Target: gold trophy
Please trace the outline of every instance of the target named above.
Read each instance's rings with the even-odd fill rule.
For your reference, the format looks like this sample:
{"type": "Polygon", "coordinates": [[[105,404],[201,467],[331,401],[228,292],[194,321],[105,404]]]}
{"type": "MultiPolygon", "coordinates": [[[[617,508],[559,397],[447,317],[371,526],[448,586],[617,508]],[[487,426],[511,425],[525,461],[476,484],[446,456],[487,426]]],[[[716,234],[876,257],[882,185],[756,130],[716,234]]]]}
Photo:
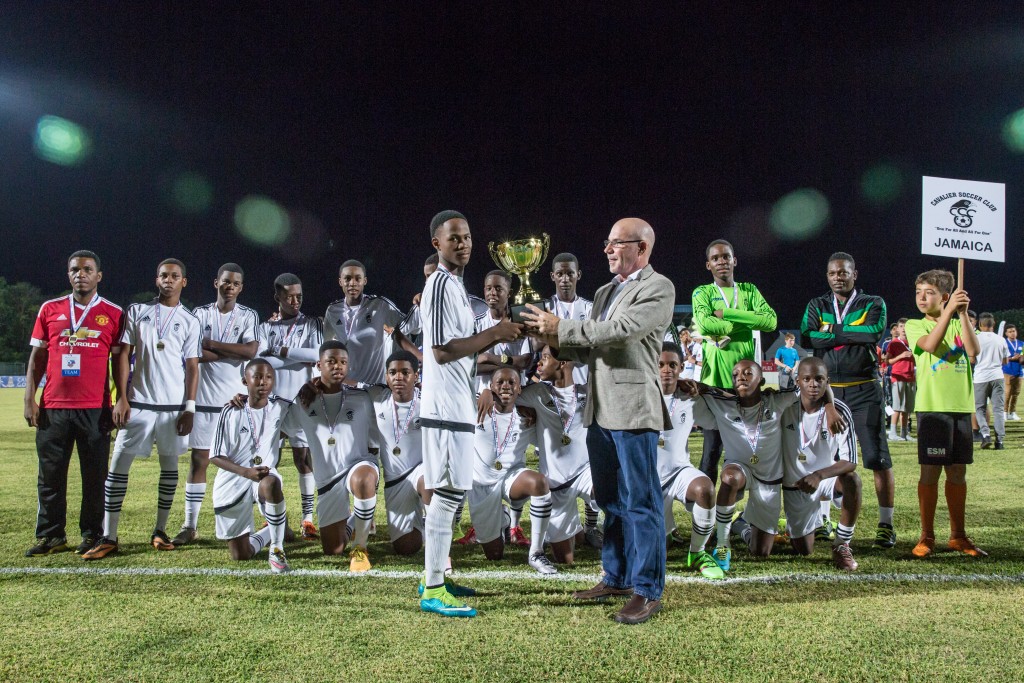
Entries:
{"type": "Polygon", "coordinates": [[[492,242],[487,245],[493,260],[501,269],[519,276],[521,285],[511,302],[511,321],[518,323],[524,322],[521,314],[525,309],[525,304],[530,303],[542,308],[542,296],[530,285],[529,274],[539,268],[546,258],[550,243],[550,236],[543,232],[541,238],[532,237],[506,241],[499,243],[492,242]]]}

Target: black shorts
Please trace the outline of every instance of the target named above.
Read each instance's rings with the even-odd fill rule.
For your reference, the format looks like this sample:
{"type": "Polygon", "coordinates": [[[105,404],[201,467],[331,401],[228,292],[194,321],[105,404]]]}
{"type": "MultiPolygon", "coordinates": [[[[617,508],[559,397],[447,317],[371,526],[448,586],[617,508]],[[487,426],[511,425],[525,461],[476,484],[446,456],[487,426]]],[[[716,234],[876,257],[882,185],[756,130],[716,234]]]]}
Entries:
{"type": "Polygon", "coordinates": [[[862,384],[845,387],[832,387],[835,398],[846,404],[852,413],[857,440],[860,445],[863,464],[865,468],[876,471],[884,471],[892,468],[892,463],[887,442],[882,389],[878,382],[871,381],[862,384]]]}
{"type": "Polygon", "coordinates": [[[973,463],[973,443],[971,417],[971,413],[952,413],[920,412],[917,415],[918,425],[918,460],[920,465],[967,465],[973,463]]]}

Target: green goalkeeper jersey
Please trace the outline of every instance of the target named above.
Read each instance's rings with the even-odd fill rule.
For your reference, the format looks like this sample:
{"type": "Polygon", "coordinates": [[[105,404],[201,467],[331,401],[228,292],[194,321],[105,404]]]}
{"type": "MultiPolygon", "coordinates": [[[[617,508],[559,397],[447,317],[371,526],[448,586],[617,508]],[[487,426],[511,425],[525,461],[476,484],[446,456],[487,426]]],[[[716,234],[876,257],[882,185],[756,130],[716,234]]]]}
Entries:
{"type": "Polygon", "coordinates": [[[752,334],[754,330],[767,332],[774,331],[777,325],[777,314],[767,303],[755,285],[748,283],[735,283],[735,287],[720,288],[714,283],[697,286],[692,295],[693,319],[704,340],[702,345],[703,359],[700,381],[713,387],[732,388],[732,369],[739,360],[755,360],[755,345],[752,334]],[[713,314],[716,310],[723,310],[722,319],[713,314]],[[722,344],[726,336],[728,341],[722,344]]]}

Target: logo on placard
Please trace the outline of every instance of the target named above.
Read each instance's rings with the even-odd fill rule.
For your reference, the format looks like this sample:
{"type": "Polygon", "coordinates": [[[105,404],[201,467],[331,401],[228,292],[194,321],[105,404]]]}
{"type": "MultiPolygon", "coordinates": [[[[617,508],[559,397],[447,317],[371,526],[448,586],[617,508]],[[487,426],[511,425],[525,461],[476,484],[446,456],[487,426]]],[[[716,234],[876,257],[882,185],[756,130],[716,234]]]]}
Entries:
{"type": "Polygon", "coordinates": [[[966,198],[955,203],[950,207],[949,212],[953,217],[953,221],[956,226],[963,228],[970,227],[973,222],[973,214],[978,210],[972,207],[972,202],[966,198]]]}

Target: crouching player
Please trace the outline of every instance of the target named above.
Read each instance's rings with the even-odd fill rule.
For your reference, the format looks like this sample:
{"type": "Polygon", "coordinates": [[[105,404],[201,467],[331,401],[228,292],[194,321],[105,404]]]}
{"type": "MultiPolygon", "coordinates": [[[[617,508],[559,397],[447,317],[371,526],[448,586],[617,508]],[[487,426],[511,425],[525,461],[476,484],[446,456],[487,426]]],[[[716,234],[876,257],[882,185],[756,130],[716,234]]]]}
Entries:
{"type": "Polygon", "coordinates": [[[694,400],[678,389],[678,378],[683,366],[683,353],[675,343],[664,343],[659,361],[660,379],[664,400],[674,428],[661,432],[658,439],[657,462],[664,500],[666,543],[676,527],[673,512],[673,501],[679,500],[692,515],[691,531],[687,561],[687,568],[697,568],[706,579],[724,579],[723,570],[705,548],[715,524],[715,488],[710,478],[691,463],[687,443],[693,424],[693,408],[694,400]]]}
{"type": "Polygon", "coordinates": [[[370,453],[370,432],[374,423],[373,406],[366,391],[348,387],[343,384],[348,372],[348,353],[345,344],[335,339],[321,344],[317,366],[321,374],[318,379],[304,386],[299,395],[299,402],[291,406],[290,417],[305,434],[312,458],[312,467],[317,489],[317,516],[320,523],[320,540],[325,555],[342,555],[351,536],[354,546],[350,553],[350,572],[364,572],[371,568],[366,545],[375,511],[379,472],[375,455],[370,453]],[[350,511],[349,494],[354,498],[352,532],[347,527],[350,511]]]}
{"type": "Polygon", "coordinates": [[[243,379],[248,396],[241,408],[230,404],[221,411],[214,438],[210,462],[219,468],[213,486],[213,497],[217,538],[228,541],[229,554],[233,560],[248,560],[269,544],[269,563],[272,573],[287,573],[290,568],[283,549],[286,520],[286,508],[283,496],[281,477],[277,469],[279,454],[277,443],[279,433],[283,431],[291,437],[295,432],[294,419],[287,419],[292,402],[278,397],[271,397],[275,384],[275,371],[267,360],[257,358],[247,363],[243,379]],[[253,506],[257,501],[268,524],[262,529],[255,531],[253,506]]]}
{"type": "Polygon", "coordinates": [[[537,369],[541,381],[523,388],[517,404],[535,410],[539,440],[538,449],[540,472],[547,480],[551,493],[552,511],[547,533],[555,562],[570,564],[574,561],[575,541],[584,540],[594,547],[600,547],[602,538],[595,515],[591,515],[593,488],[583,416],[587,398],[587,386],[574,383],[574,362],[555,359],[549,347],[543,347],[537,369]],[[581,526],[577,499],[583,500],[587,517],[585,526],[581,526]]]}
{"type": "Polygon", "coordinates": [[[853,572],[858,568],[849,546],[861,505],[861,480],[855,471],[857,464],[857,447],[851,412],[841,401],[835,401],[835,408],[848,427],[837,434],[831,434],[825,426],[826,391],[829,385],[828,369],[820,358],[810,357],[799,363],[796,379],[801,401],[786,410],[782,418],[784,480],[783,485],[783,502],[793,548],[802,555],[810,555],[813,551],[816,529],[820,523],[820,503],[828,500],[841,508],[840,519],[832,547],[832,560],[837,569],[853,572]]]}
{"type": "Polygon", "coordinates": [[[532,533],[528,562],[539,574],[556,574],[557,569],[544,553],[543,545],[551,515],[551,495],[547,480],[539,473],[525,468],[525,455],[528,444],[536,442],[534,411],[526,408],[516,408],[515,403],[520,393],[519,372],[511,367],[502,367],[492,374],[490,389],[494,399],[494,406],[474,434],[474,480],[468,498],[471,517],[478,540],[489,560],[499,560],[503,557],[505,540],[503,530],[512,524],[501,504],[507,500],[513,507],[529,498],[532,533]]]}
{"type": "Polygon", "coordinates": [[[395,553],[406,556],[418,552],[423,543],[424,475],[422,463],[422,439],[420,429],[420,393],[416,386],[419,380],[419,362],[410,351],[398,350],[387,357],[385,374],[387,387],[375,385],[368,388],[376,413],[376,441],[379,445],[384,479],[384,494],[390,538],[395,553]]]}

